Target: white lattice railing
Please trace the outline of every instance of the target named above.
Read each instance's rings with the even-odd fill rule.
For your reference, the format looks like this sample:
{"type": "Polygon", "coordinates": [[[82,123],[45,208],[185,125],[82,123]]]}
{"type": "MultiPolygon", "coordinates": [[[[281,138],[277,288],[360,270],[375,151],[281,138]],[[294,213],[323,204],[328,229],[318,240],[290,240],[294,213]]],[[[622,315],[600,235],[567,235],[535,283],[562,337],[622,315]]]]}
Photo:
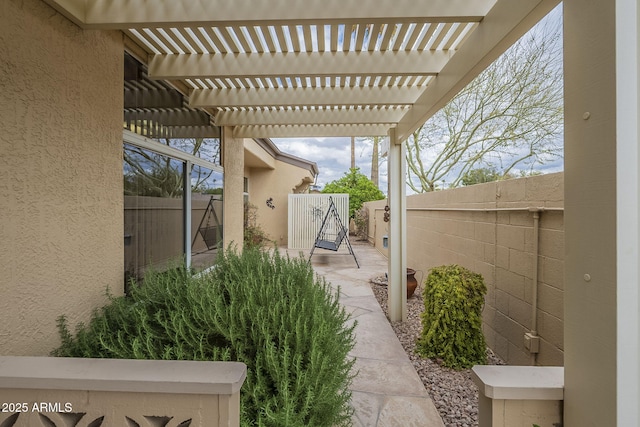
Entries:
{"type": "Polygon", "coordinates": [[[226,427],[239,426],[240,389],[246,376],[246,367],[243,363],[233,362],[159,361],[133,360],[53,358],[42,357],[0,357],[0,427],[102,427],[113,426],[136,427],[226,427]]]}

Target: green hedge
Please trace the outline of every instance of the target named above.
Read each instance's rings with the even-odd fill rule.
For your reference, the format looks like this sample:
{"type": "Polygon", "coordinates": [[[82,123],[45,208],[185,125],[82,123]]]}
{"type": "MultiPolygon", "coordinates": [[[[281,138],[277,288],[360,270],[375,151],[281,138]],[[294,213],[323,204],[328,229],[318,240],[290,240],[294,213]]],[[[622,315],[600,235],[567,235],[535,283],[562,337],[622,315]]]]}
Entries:
{"type": "Polygon", "coordinates": [[[79,325],[74,336],[69,330],[64,317],[58,319],[62,345],[51,353],[56,356],[79,357],[190,360],[234,360],[243,362],[248,366],[247,379],[241,391],[241,425],[246,426],[332,426],[350,425],[352,410],[349,404],[353,361],[347,355],[354,345],[353,327],[344,326],[348,316],[325,281],[315,276],[306,260],[285,258],[275,254],[246,249],[241,256],[229,251],[218,258],[217,266],[213,271],[198,278],[191,277],[180,269],[164,273],[149,273],[142,286],[133,286],[129,297],[110,297],[110,304],[95,312],[89,324],[79,325]]]}
{"type": "Polygon", "coordinates": [[[457,369],[467,368],[477,364],[486,364],[486,345],[482,329],[482,313],[486,291],[486,287],[482,276],[457,265],[450,265],[433,268],[426,279],[423,294],[425,308],[421,316],[423,328],[422,334],[417,344],[418,352],[425,357],[442,359],[443,365],[457,369]]]}

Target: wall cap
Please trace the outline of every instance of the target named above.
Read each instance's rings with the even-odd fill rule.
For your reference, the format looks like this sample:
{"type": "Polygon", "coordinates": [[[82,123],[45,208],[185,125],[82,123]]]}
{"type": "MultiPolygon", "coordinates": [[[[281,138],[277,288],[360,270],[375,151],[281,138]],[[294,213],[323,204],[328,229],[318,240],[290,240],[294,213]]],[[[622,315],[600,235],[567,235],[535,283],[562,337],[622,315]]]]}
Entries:
{"type": "Polygon", "coordinates": [[[4,389],[41,389],[158,393],[187,394],[218,394],[231,395],[239,391],[246,377],[246,364],[238,362],[145,360],[70,358],[42,357],[0,356],[0,383],[4,389]]]}
{"type": "Polygon", "coordinates": [[[472,368],[472,377],[480,392],[487,397],[493,399],[516,400],[564,400],[564,367],[516,366],[492,365],[477,365],[472,368]]]}

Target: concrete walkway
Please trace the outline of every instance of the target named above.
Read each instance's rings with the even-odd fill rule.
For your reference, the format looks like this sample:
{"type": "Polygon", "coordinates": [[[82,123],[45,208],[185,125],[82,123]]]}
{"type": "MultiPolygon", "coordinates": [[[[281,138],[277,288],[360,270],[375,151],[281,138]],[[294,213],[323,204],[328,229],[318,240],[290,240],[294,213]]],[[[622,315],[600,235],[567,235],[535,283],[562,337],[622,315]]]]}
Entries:
{"type": "MultiPolygon", "coordinates": [[[[373,247],[365,243],[351,242],[361,267],[357,268],[352,256],[348,254],[344,255],[322,250],[316,250],[312,259],[312,264],[316,272],[325,277],[335,288],[340,287],[340,302],[357,322],[355,333],[357,341],[351,355],[356,358],[355,368],[358,373],[352,384],[352,404],[355,410],[353,421],[354,427],[445,427],[434,405],[378,303],[368,282],[370,278],[383,274],[387,271],[387,259],[373,247]]],[[[290,251],[291,256],[299,255],[290,251]]]]}

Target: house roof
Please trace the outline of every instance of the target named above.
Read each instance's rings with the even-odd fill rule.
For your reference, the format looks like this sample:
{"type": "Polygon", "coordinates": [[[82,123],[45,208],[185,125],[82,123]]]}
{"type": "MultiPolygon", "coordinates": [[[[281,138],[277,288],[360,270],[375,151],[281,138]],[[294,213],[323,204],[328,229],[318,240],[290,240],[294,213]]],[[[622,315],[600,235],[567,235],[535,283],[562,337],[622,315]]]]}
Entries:
{"type": "Polygon", "coordinates": [[[422,2],[407,0],[329,0],[321,1],[281,0],[275,1],[234,0],[44,0],[81,27],[89,29],[118,29],[124,32],[128,49],[147,63],[149,78],[167,81],[189,96],[189,108],[207,112],[216,126],[233,126],[234,136],[255,138],[309,136],[364,136],[385,135],[394,126],[399,139],[405,139],[453,96],[557,4],[560,0],[433,0],[422,2]]]}
{"type": "Polygon", "coordinates": [[[318,175],[319,171],[316,163],[312,161],[298,157],[282,151],[275,145],[271,139],[267,138],[260,138],[255,140],[261,148],[265,150],[268,154],[276,160],[304,169],[309,171],[314,178],[318,175]]]}

